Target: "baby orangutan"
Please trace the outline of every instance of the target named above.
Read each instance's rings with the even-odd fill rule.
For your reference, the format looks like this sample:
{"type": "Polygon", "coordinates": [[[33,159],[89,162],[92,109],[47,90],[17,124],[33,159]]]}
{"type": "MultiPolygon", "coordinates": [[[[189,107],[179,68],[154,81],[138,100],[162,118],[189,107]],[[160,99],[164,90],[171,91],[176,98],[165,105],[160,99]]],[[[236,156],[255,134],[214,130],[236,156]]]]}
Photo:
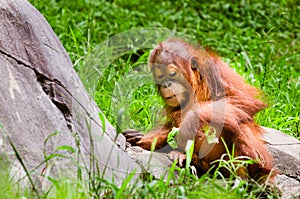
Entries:
{"type": "MultiPolygon", "coordinates": [[[[179,132],[176,137],[176,141],[183,151],[188,140],[194,140],[195,144],[192,160],[192,164],[199,170],[206,172],[213,166],[212,162],[221,158],[223,154],[226,154],[226,146],[231,153],[234,145],[234,156],[246,156],[257,161],[246,168],[242,168],[238,170],[238,175],[244,178],[250,177],[256,179],[265,178],[270,174],[270,182],[273,182],[274,178],[277,173],[273,171],[273,159],[267,150],[261,138],[262,134],[262,129],[254,123],[254,115],[261,110],[268,106],[255,97],[259,96],[260,91],[249,85],[231,68],[216,55],[203,49],[199,46],[189,44],[179,39],[168,39],[155,47],[151,53],[149,63],[150,68],[152,72],[160,94],[165,102],[165,109],[167,118],[164,125],[156,128],[145,135],[137,131],[129,130],[124,132],[127,141],[150,151],[152,141],[156,138],[156,150],[164,147],[167,143],[168,133],[175,127],[179,128],[179,132]],[[214,142],[209,141],[208,136],[215,134],[214,142]]],[[[178,160],[180,165],[185,159],[185,155],[178,152],[171,152],[169,157],[178,160]]]]}

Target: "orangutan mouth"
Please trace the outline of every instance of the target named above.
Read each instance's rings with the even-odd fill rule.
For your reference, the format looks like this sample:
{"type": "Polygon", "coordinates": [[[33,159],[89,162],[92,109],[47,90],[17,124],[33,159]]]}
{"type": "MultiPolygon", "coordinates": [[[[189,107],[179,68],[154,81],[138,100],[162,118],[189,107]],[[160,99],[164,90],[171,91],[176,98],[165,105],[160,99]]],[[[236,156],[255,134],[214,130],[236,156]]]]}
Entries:
{"type": "Polygon", "coordinates": [[[176,97],[176,95],[173,95],[166,98],[167,99],[172,99],[176,97]]]}

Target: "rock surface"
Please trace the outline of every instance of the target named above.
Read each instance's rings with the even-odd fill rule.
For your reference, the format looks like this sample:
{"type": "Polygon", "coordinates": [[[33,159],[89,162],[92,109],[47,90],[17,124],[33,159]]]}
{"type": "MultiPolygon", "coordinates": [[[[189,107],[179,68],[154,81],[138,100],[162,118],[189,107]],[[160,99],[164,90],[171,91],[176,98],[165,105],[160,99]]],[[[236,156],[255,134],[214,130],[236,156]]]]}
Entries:
{"type": "Polygon", "coordinates": [[[75,176],[77,165],[81,166],[83,171],[94,172],[98,163],[100,171],[105,173],[108,179],[114,179],[117,184],[121,183],[128,173],[133,171],[140,172],[140,167],[125,151],[125,140],[123,136],[116,136],[115,130],[107,121],[103,132],[103,125],[98,116],[99,110],[95,104],[89,97],[73,67],[68,55],[51,28],[41,14],[25,0],[0,0],[0,7],[0,137],[0,154],[7,154],[12,166],[12,170],[20,178],[26,174],[16,157],[9,141],[11,141],[20,155],[27,169],[34,175],[38,176],[43,173],[48,173],[47,169],[51,170],[50,175],[58,174],[75,176]],[[66,155],[71,158],[62,158],[58,156],[47,162],[47,168],[44,159],[51,154],[66,155]],[[80,145],[80,153],[63,146],[70,146],[77,150],[80,145]],[[90,157],[94,157],[94,161],[90,161],[90,157]]]}
{"type": "Polygon", "coordinates": [[[263,127],[265,131],[264,135],[264,139],[267,143],[268,149],[273,156],[274,157],[276,166],[281,173],[277,178],[278,187],[282,189],[283,193],[283,198],[300,198],[300,142],[296,139],[285,134],[277,130],[263,127]]]}

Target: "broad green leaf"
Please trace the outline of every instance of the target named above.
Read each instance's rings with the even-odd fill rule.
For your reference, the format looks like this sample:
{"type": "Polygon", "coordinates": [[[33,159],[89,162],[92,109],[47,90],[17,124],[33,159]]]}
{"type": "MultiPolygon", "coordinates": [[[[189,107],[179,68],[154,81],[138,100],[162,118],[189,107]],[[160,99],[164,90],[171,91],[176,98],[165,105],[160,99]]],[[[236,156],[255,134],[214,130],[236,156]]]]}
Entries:
{"type": "Polygon", "coordinates": [[[187,140],[185,151],[186,151],[186,169],[189,169],[190,164],[192,160],[193,150],[194,152],[194,140],[187,140]]]}
{"type": "Polygon", "coordinates": [[[208,144],[215,144],[219,143],[219,140],[216,134],[216,129],[212,127],[208,126],[206,126],[203,128],[204,132],[204,133],[206,136],[208,144]]]}
{"type": "Polygon", "coordinates": [[[179,132],[179,128],[173,127],[171,131],[168,135],[167,142],[171,147],[175,149],[176,148],[178,147],[178,143],[176,141],[175,137],[179,132]]]}

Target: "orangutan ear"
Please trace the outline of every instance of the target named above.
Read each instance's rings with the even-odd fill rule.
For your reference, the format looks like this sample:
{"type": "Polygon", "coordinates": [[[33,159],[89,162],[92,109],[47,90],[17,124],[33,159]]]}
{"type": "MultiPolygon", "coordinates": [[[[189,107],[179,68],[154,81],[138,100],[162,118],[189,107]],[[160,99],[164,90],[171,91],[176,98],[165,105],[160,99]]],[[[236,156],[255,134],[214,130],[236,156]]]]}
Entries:
{"type": "Polygon", "coordinates": [[[222,78],[218,70],[218,69],[213,60],[209,59],[203,64],[205,65],[200,66],[199,69],[200,74],[204,79],[208,88],[210,95],[210,99],[214,101],[220,100],[221,99],[225,97],[225,86],[222,82],[222,78]]]}

